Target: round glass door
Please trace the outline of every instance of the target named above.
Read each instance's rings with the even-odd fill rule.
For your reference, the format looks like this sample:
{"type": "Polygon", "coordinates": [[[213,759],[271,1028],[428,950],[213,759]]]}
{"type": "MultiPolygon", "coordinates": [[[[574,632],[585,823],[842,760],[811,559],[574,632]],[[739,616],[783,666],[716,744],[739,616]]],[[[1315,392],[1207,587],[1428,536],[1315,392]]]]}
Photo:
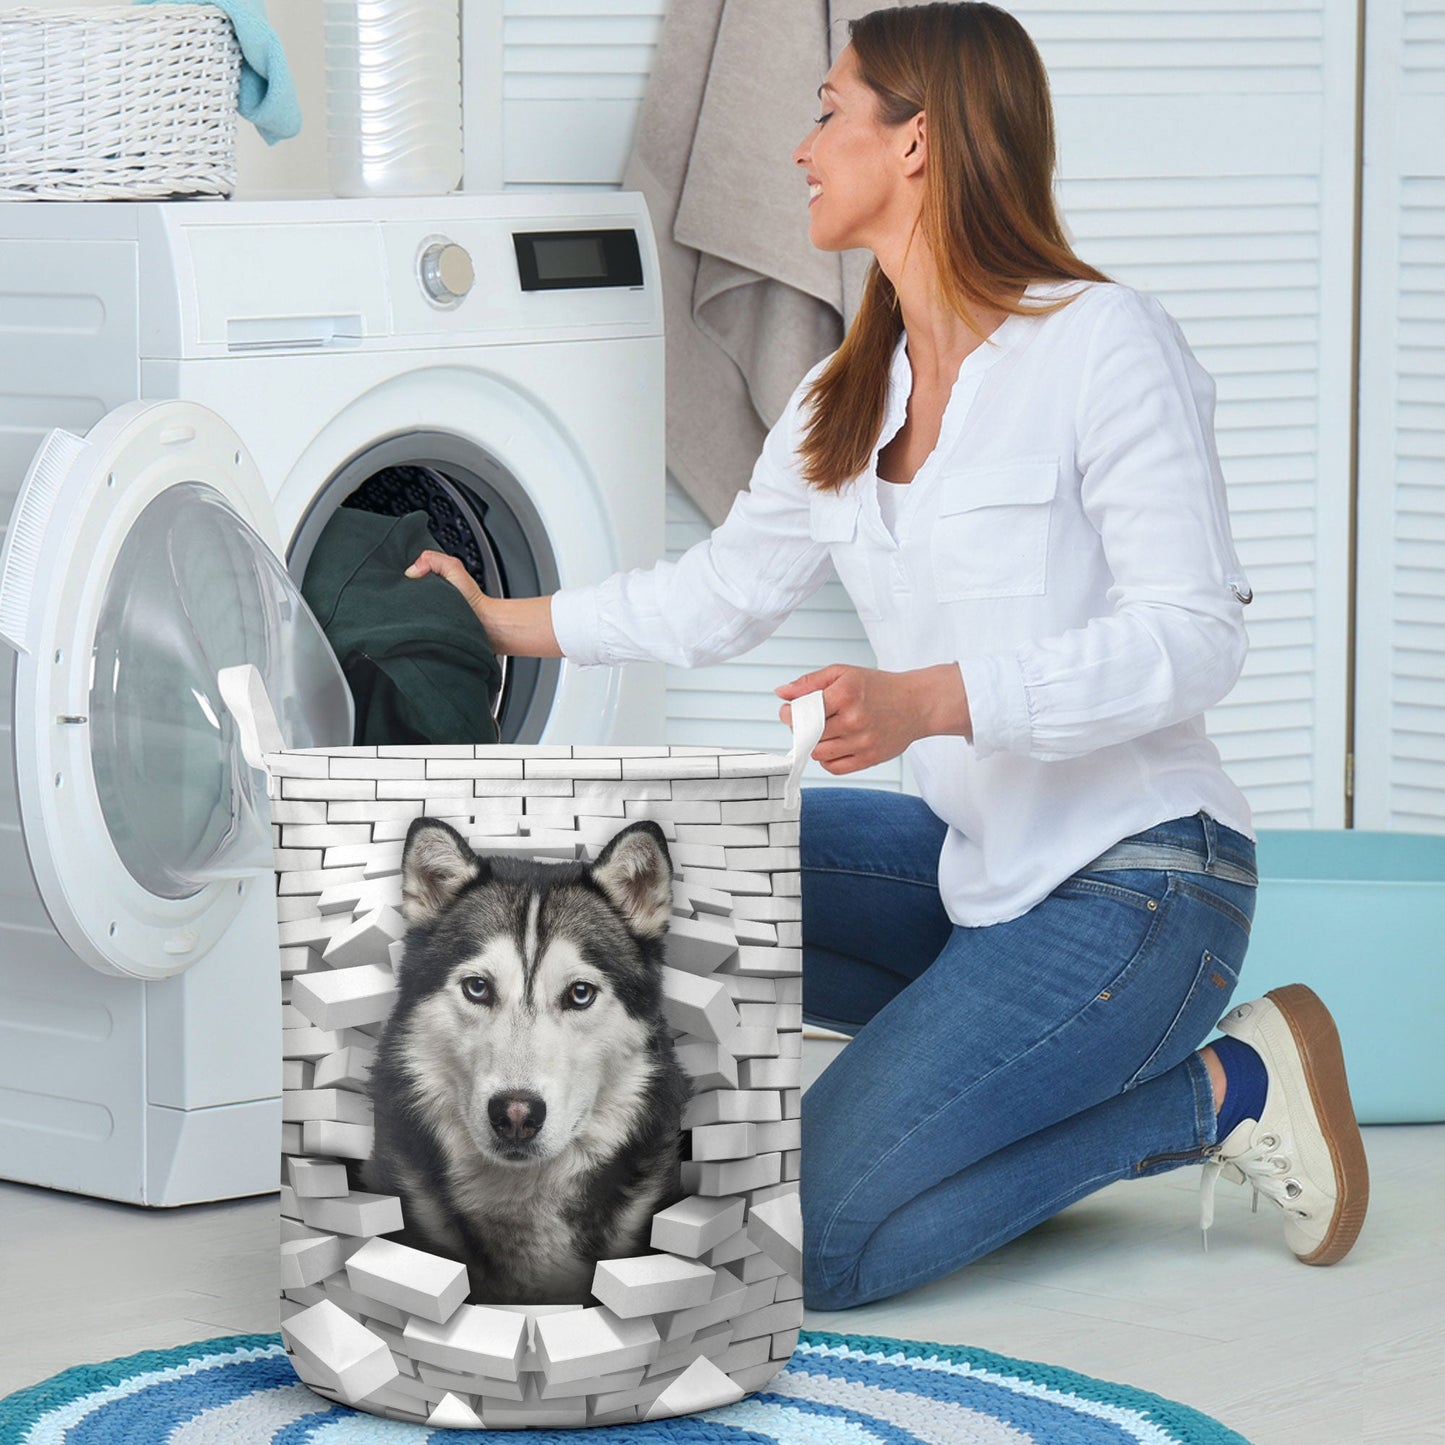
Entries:
{"type": "Polygon", "coordinates": [[[237,723],[221,698],[219,671],[248,664],[258,669],[287,747],[345,745],[352,735],[351,699],[340,666],[281,561],[272,500],[241,438],[220,416],[191,402],[131,402],[100,419],[83,438],[58,430],[48,435],[25,476],[0,556],[0,635],[16,649],[13,732],[19,822],[36,887],[54,927],[77,956],[105,974],[148,980],[172,977],[206,956],[242,913],[275,912],[270,896],[271,844],[264,777],[246,763],[237,723]]]}
{"type": "Polygon", "coordinates": [[[323,634],[276,557],[216,490],[202,482],[174,484],[154,498],[137,517],[122,544],[103,596],[95,634],[90,695],[91,759],[102,814],[117,854],[137,883],[160,898],[186,898],[213,882],[266,868],[270,857],[269,825],[252,792],[252,773],[241,757],[234,721],[221,700],[216,678],[223,667],[251,662],[261,673],[289,746],[308,747],[349,740],[350,721],[335,662],[323,634]]]}

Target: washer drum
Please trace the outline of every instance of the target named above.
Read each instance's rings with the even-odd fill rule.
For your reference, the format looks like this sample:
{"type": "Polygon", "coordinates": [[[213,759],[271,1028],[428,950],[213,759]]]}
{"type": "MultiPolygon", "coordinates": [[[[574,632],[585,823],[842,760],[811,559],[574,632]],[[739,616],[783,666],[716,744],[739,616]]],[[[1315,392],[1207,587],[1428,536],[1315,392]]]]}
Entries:
{"type": "Polygon", "coordinates": [[[247,760],[266,771],[275,843],[283,1001],[282,1333],[298,1376],[320,1394],[374,1413],[441,1428],[588,1427],[680,1415],[733,1403],[768,1382],[790,1358],[802,1319],[799,1177],[802,1026],[798,778],[822,728],[821,695],[794,704],[796,735],[790,757],[723,749],[536,746],[282,749],[257,674],[240,667],[223,676],[224,695],[239,724],[247,760]],[[480,854],[592,863],[621,828],[648,818],[663,828],[673,869],[673,906],[661,964],[664,1026],[692,1089],[681,1120],[681,1199],[655,1212],[647,1238],[631,1257],[599,1260],[586,1295],[567,1302],[472,1301],[464,1263],[387,1238],[406,1228],[407,1199],[365,1190],[374,1137],[369,1068],[395,1001],[406,948],[401,869],[405,835],[419,816],[445,820],[480,854]]]}

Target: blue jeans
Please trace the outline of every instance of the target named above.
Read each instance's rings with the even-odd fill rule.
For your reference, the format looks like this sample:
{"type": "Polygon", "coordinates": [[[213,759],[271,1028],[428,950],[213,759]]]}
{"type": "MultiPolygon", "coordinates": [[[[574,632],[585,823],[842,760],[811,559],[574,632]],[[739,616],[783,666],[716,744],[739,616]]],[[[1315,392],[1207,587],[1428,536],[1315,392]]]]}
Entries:
{"type": "Polygon", "coordinates": [[[984,927],[953,926],[938,894],[937,861],[946,826],[916,797],[861,789],[810,789],[803,793],[801,844],[805,1019],[855,1035],[802,1098],[804,1291],[810,1309],[841,1309],[892,1295],[965,1266],[1113,1180],[1145,1176],[1200,1161],[1215,1138],[1215,1109],[1207,1070],[1195,1052],[1229,1004],[1246,948],[1255,896],[1254,846],[1203,814],[1165,822],[1119,844],[1015,921],[984,927]]]}

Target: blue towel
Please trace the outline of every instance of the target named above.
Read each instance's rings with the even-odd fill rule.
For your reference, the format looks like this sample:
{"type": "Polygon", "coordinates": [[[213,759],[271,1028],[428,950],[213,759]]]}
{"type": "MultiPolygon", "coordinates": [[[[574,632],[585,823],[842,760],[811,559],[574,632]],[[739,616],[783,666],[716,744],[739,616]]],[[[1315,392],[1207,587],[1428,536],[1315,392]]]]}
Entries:
{"type": "Polygon", "coordinates": [[[241,115],[252,122],[269,145],[299,133],[302,121],[298,99],[280,40],[266,18],[263,0],[134,0],[138,4],[167,3],[214,4],[226,13],[232,22],[243,57],[238,108],[241,115]]]}

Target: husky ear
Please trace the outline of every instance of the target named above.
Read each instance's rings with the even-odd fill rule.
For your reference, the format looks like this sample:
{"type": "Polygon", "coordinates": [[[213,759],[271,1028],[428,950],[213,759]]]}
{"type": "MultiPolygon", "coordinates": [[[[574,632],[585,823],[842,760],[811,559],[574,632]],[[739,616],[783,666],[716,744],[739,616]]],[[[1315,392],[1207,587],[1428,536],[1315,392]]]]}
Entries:
{"type": "Polygon", "coordinates": [[[402,913],[409,925],[430,921],[453,901],[463,887],[484,872],[484,866],[464,840],[451,826],[437,819],[419,817],[412,822],[405,842],[402,860],[402,913]]]}
{"type": "Polygon", "coordinates": [[[591,870],[593,878],[616,908],[621,912],[635,933],[645,937],[660,937],[666,930],[672,907],[672,866],[663,832],[655,822],[643,821],[624,829],[610,841],[591,870]]]}

